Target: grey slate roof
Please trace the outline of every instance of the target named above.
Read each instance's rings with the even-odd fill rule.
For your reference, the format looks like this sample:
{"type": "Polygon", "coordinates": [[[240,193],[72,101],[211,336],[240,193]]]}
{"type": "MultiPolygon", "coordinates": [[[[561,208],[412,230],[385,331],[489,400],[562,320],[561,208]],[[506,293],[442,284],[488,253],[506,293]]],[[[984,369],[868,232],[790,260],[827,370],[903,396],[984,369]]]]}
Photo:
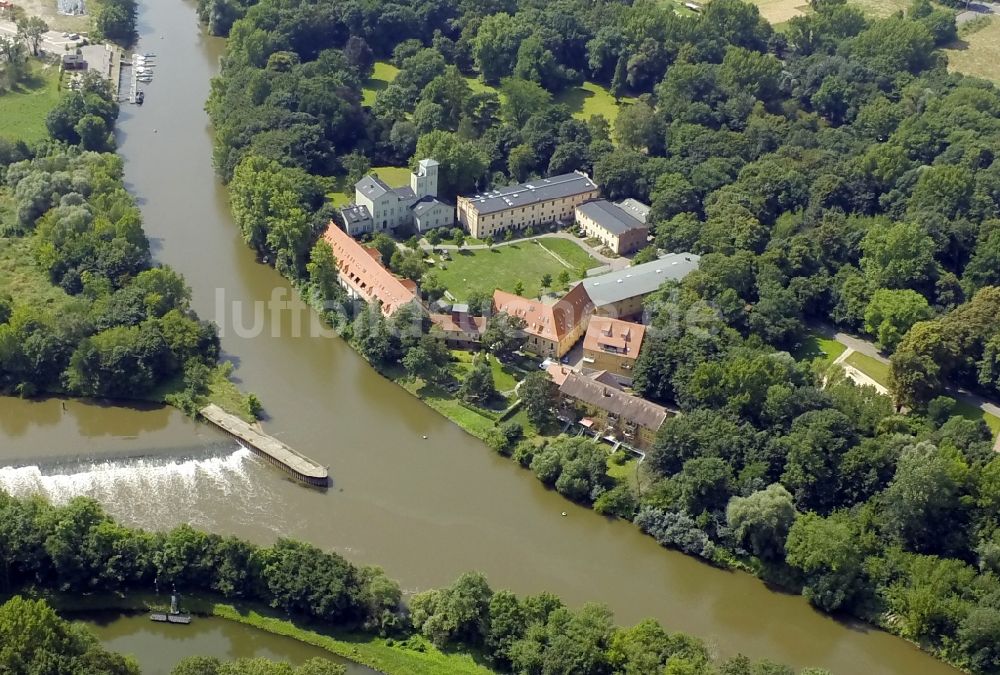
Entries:
{"type": "Polygon", "coordinates": [[[520,184],[508,186],[491,191],[467,197],[477,211],[481,214],[500,212],[510,208],[526,206],[544,201],[572,196],[598,189],[596,185],[588,176],[576,173],[570,173],[551,177],[546,179],[539,179],[520,184]]]}
{"type": "Polygon", "coordinates": [[[645,224],[635,217],[609,201],[603,199],[599,199],[580,205],[576,210],[593,220],[604,229],[613,234],[620,235],[638,229],[646,229],[645,224]]]}
{"type": "Polygon", "coordinates": [[[633,198],[628,198],[616,203],[616,205],[642,222],[646,224],[651,207],[633,198]]]}
{"type": "Polygon", "coordinates": [[[400,201],[411,200],[417,198],[411,187],[407,186],[400,187],[391,189],[391,191],[400,201]]]}
{"type": "Polygon", "coordinates": [[[585,279],[581,282],[596,306],[608,305],[628,298],[651,293],[668,280],[680,280],[699,267],[700,256],[690,253],[670,253],[656,260],[585,279]]]}
{"type": "Polygon", "coordinates": [[[340,212],[347,225],[363,223],[371,218],[367,207],[355,204],[350,204],[341,208],[340,212]]]}
{"type": "Polygon", "coordinates": [[[376,199],[382,196],[392,189],[387,184],[375,175],[369,174],[360,179],[356,184],[355,187],[368,197],[372,199],[376,199]]]}
{"type": "Polygon", "coordinates": [[[420,216],[430,210],[437,205],[448,206],[447,204],[433,197],[426,196],[422,198],[411,207],[412,210],[416,216],[420,216]]]}
{"type": "Polygon", "coordinates": [[[660,428],[669,415],[665,408],[622,391],[616,386],[610,386],[592,378],[571,371],[559,389],[560,393],[616,415],[620,418],[654,431],[660,428]]]}

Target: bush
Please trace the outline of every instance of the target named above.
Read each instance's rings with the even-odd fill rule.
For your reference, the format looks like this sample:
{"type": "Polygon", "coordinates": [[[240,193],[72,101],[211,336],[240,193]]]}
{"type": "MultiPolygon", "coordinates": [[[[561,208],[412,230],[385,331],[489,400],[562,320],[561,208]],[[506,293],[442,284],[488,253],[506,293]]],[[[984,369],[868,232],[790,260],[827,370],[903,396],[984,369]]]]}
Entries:
{"type": "Polygon", "coordinates": [[[676,548],[686,553],[693,554],[708,560],[714,560],[715,546],[706,533],[700,529],[694,519],[686,514],[649,507],[643,507],[635,518],[633,522],[663,546],[676,548]]]}
{"type": "Polygon", "coordinates": [[[600,495],[594,503],[593,508],[598,514],[613,516],[627,520],[631,520],[635,517],[638,507],[638,502],[630,487],[625,484],[620,484],[600,495]]]}

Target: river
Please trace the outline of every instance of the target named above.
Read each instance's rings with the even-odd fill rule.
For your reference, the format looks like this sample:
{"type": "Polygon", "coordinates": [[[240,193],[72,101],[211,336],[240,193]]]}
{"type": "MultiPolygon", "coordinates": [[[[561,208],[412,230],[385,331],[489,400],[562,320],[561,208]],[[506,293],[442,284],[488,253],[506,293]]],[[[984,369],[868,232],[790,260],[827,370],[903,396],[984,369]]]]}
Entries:
{"type": "Polygon", "coordinates": [[[612,521],[568,502],[379,375],[339,339],[309,337],[310,313],[299,305],[283,306],[293,292],[276,271],[258,263],[240,238],[211,165],[211,138],[204,106],[224,43],[201,32],[190,0],[142,0],[139,50],[156,53],[155,77],[142,108],[123,106],[117,132],[129,189],[137,196],[156,259],[177,268],[192,287],[195,310],[221,325],[223,347],[241,386],[260,395],[266,407],[266,430],[329,467],[334,485],[326,494],[300,487],[172,411],[137,412],[87,405],[2,403],[20,411],[0,418],[0,465],[10,457],[20,466],[0,470],[0,485],[17,493],[37,491],[59,500],[78,493],[98,496],[114,514],[141,526],[161,528],[184,522],[262,542],[289,535],[334,550],[359,563],[381,565],[409,591],[447,584],[463,571],[483,570],[494,586],[528,594],[549,589],[575,607],[589,600],[609,604],[622,624],[653,616],[668,628],[704,637],[722,656],[738,652],[801,666],[814,665],[845,675],[944,675],[956,672],[901,640],[868,627],[841,623],[812,610],[803,598],[771,591],[750,575],[717,570],[676,552],[664,550],[628,523],[612,521]],[[34,461],[24,455],[25,438],[37,450],[34,461]],[[251,336],[256,319],[264,329],[251,336]]]}
{"type": "Polygon", "coordinates": [[[82,621],[95,634],[107,649],[136,657],[143,675],[169,675],[174,666],[187,655],[213,656],[223,660],[251,658],[264,658],[299,665],[312,658],[324,658],[346,666],[348,675],[374,675],[376,671],[331,654],[327,651],[290,638],[272,634],[237,623],[212,617],[200,617],[187,626],[151,622],[146,615],[129,615],[107,612],[83,615],[82,621]]]}

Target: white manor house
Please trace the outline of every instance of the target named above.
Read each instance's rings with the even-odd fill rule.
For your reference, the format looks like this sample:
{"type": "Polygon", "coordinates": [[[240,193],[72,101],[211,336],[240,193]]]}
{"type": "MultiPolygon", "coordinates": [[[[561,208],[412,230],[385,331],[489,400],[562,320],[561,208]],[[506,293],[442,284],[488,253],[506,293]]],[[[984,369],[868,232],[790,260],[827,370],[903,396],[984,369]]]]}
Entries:
{"type": "Polygon", "coordinates": [[[413,226],[420,234],[437,227],[451,227],[455,221],[455,207],[437,199],[439,163],[433,159],[421,159],[418,164],[417,170],[411,173],[409,186],[392,188],[374,174],[368,174],[355,184],[355,201],[340,210],[348,234],[355,237],[367,233],[394,230],[401,227],[413,226]]]}

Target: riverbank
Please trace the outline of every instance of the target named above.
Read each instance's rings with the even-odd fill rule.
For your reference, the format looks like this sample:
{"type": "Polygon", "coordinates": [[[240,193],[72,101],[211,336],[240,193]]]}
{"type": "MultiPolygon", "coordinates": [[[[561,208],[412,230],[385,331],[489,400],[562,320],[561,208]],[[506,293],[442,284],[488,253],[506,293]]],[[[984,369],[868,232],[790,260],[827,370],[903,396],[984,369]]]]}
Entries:
{"type": "MultiPolygon", "coordinates": [[[[332,630],[317,630],[307,624],[297,622],[263,605],[252,603],[236,604],[208,596],[185,596],[182,601],[184,610],[198,616],[211,616],[302,642],[388,675],[437,675],[444,672],[460,675],[490,675],[493,671],[477,663],[471,656],[456,652],[446,654],[418,635],[403,642],[364,634],[332,630]]],[[[124,595],[100,594],[81,596],[58,593],[41,593],[34,595],[46,600],[61,613],[65,615],[95,612],[114,611],[124,613],[166,611],[169,607],[169,599],[149,593],[124,595]]]]}

